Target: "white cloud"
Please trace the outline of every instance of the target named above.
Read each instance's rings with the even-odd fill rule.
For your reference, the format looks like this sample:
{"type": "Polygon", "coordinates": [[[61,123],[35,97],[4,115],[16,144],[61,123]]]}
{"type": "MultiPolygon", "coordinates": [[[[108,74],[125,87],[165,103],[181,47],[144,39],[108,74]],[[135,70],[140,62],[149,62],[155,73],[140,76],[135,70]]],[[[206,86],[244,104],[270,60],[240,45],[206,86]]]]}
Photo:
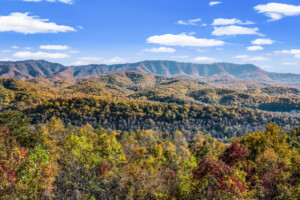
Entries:
{"type": "Polygon", "coordinates": [[[25,47],[26,50],[30,50],[34,48],[31,47],[25,47]]]}
{"type": "Polygon", "coordinates": [[[126,59],[119,57],[115,57],[111,59],[105,61],[105,63],[110,64],[118,64],[122,63],[126,61],[126,59]]]}
{"type": "Polygon", "coordinates": [[[29,13],[11,13],[10,15],[6,16],[0,16],[0,32],[7,32],[11,31],[19,33],[27,34],[46,33],[53,33],[64,32],[75,31],[75,29],[71,27],[62,25],[58,25],[52,22],[51,21],[50,23],[48,19],[41,19],[37,16],[29,16],[29,13]]]}
{"type": "Polygon", "coordinates": [[[285,50],[275,51],[275,53],[290,54],[295,54],[293,55],[298,54],[300,54],[300,49],[293,49],[289,50],[285,50]]]}
{"type": "MultiPolygon", "coordinates": [[[[72,4],[73,2],[73,0],[57,0],[57,2],[65,3],[68,4],[72,4]]],[[[40,2],[44,0],[24,0],[22,1],[29,2],[40,2]]],[[[56,2],[56,0],[45,0],[48,2],[56,2]]]]}
{"type": "Polygon", "coordinates": [[[13,59],[7,58],[1,58],[0,61],[13,61],[13,59]]]}
{"type": "MultiPolygon", "coordinates": [[[[73,2],[73,0],[58,0],[58,1],[63,3],[72,4],[73,2]]],[[[47,0],[50,1],[54,1],[52,0],[47,0]]]]}
{"type": "Polygon", "coordinates": [[[251,42],[252,44],[259,45],[270,45],[274,43],[274,41],[270,39],[266,38],[261,38],[257,39],[251,42]]]}
{"type": "Polygon", "coordinates": [[[243,22],[240,20],[235,18],[229,19],[221,18],[217,18],[216,20],[215,18],[212,24],[213,26],[226,25],[235,25],[233,24],[247,25],[254,24],[254,22],[249,21],[243,22]]]}
{"type": "Polygon", "coordinates": [[[70,48],[66,45],[42,45],[41,44],[40,49],[47,50],[67,50],[70,48]]]}
{"type": "Polygon", "coordinates": [[[209,1],[209,6],[213,6],[216,5],[223,3],[219,1],[211,1],[210,3],[209,1]]]}
{"type": "Polygon", "coordinates": [[[254,56],[252,57],[248,55],[237,55],[239,56],[235,56],[235,58],[240,59],[244,61],[267,61],[268,59],[268,58],[261,56],[254,56]]]}
{"type": "Polygon", "coordinates": [[[202,47],[207,47],[218,46],[222,46],[226,43],[225,42],[220,40],[211,39],[195,38],[197,37],[182,34],[180,35],[167,34],[163,35],[158,35],[152,36],[147,39],[147,43],[152,43],[170,46],[179,46],[202,47]]]}
{"type": "Polygon", "coordinates": [[[14,49],[18,49],[20,47],[15,45],[10,48],[14,49]]]}
{"type": "Polygon", "coordinates": [[[176,50],[172,48],[164,47],[160,47],[158,48],[144,49],[143,51],[147,52],[160,53],[172,53],[176,52],[176,50]]]}
{"type": "Polygon", "coordinates": [[[195,32],[191,32],[185,33],[187,32],[183,32],[179,34],[182,35],[195,35],[197,33],[195,32]]]}
{"type": "Polygon", "coordinates": [[[276,51],[273,53],[280,54],[289,54],[294,55],[295,58],[300,58],[300,49],[293,49],[289,50],[284,50],[276,51]]]}
{"type": "Polygon", "coordinates": [[[58,59],[69,58],[70,56],[66,54],[58,53],[54,53],[38,52],[22,51],[14,54],[13,57],[15,57],[25,59],[58,59]]]}
{"type": "Polygon", "coordinates": [[[274,21],[279,20],[286,16],[295,16],[300,15],[300,6],[293,5],[289,4],[277,3],[267,3],[269,4],[264,4],[258,5],[254,7],[258,12],[259,13],[263,13],[267,16],[271,18],[269,21],[274,21]]]}
{"type": "Polygon", "coordinates": [[[218,36],[229,35],[261,35],[258,33],[259,29],[257,28],[251,28],[239,26],[233,25],[230,26],[214,27],[214,32],[213,30],[212,35],[218,36]]]}
{"type": "Polygon", "coordinates": [[[203,21],[199,18],[195,19],[192,19],[187,21],[181,20],[178,21],[177,24],[184,25],[200,25],[198,23],[201,21],[203,21]]]}
{"type": "Polygon", "coordinates": [[[9,53],[11,51],[9,50],[2,50],[3,53],[9,53]]]}
{"type": "Polygon", "coordinates": [[[217,60],[215,58],[209,57],[197,57],[195,58],[191,61],[200,62],[205,62],[203,63],[210,62],[214,62],[217,60]]]}
{"type": "Polygon", "coordinates": [[[263,47],[259,46],[251,46],[247,47],[247,50],[250,51],[259,51],[265,49],[263,47]]]}

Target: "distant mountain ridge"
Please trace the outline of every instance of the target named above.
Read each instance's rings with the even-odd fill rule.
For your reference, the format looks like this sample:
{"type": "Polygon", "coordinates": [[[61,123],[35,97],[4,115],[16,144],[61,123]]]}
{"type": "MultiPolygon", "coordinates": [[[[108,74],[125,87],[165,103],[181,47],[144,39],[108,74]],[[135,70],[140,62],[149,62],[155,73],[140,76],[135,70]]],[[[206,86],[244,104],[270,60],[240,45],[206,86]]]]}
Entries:
{"type": "Polygon", "coordinates": [[[57,73],[67,69],[67,67],[57,63],[52,63],[47,61],[41,60],[30,60],[28,61],[16,61],[18,62],[4,61],[0,62],[0,76],[2,77],[9,78],[28,79],[44,77],[44,78],[48,78],[57,73]]]}
{"type": "Polygon", "coordinates": [[[241,64],[223,63],[205,64],[185,63],[173,61],[145,61],[133,63],[109,65],[101,64],[98,65],[94,64],[90,65],[74,66],[67,67],[57,63],[53,63],[42,60],[27,60],[29,61],[7,62],[0,62],[0,77],[11,78],[28,79],[44,77],[45,78],[82,78],[92,76],[96,76],[118,72],[129,71],[134,71],[160,75],[170,77],[208,78],[239,79],[264,82],[273,82],[275,81],[285,83],[300,84],[300,74],[267,72],[256,66],[251,64],[241,64]]]}

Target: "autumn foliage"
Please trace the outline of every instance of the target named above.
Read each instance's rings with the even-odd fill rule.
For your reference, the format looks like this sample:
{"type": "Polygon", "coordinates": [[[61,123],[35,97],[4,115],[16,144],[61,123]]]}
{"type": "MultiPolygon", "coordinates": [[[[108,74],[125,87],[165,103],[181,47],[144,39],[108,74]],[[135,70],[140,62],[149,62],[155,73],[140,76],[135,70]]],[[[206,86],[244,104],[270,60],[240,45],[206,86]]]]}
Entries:
{"type": "Polygon", "coordinates": [[[191,200],[196,199],[299,199],[300,191],[300,155],[299,150],[295,144],[298,142],[297,129],[293,129],[291,133],[286,133],[278,126],[274,124],[269,124],[264,131],[257,131],[229,141],[218,141],[209,135],[198,132],[193,135],[192,139],[188,139],[181,131],[167,134],[152,130],[142,130],[125,132],[108,131],[101,127],[95,128],[88,124],[80,127],[64,125],[60,119],[53,118],[45,124],[33,125],[28,124],[26,119],[21,113],[9,111],[0,116],[0,199],[85,199],[89,200],[94,199],[184,199],[191,200]]]}

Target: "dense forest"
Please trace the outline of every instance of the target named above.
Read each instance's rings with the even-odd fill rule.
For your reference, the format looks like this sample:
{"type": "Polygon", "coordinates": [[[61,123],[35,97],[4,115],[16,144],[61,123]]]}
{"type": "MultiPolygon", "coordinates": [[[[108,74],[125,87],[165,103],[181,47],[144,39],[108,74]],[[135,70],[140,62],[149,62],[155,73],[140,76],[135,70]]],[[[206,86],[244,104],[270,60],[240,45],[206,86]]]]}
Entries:
{"type": "Polygon", "coordinates": [[[181,78],[173,78],[135,72],[123,72],[108,75],[76,79],[39,78],[24,81],[16,79],[0,78],[0,199],[16,200],[31,199],[55,200],[64,199],[76,200],[147,199],[208,199],[300,199],[300,194],[300,96],[300,90],[295,88],[270,86],[258,83],[240,82],[239,88],[228,89],[228,82],[220,88],[216,80],[210,82],[181,78]]]}
{"type": "Polygon", "coordinates": [[[263,87],[251,85],[245,85],[250,89],[244,90],[236,90],[216,87],[210,83],[181,78],[172,78],[135,72],[122,72],[98,77],[85,78],[80,80],[66,80],[34,79],[26,81],[15,79],[0,79],[0,107],[1,111],[10,110],[20,111],[32,118],[32,124],[44,123],[54,117],[60,118],[64,123],[79,126],[89,123],[95,128],[100,125],[109,130],[125,131],[134,130],[146,130],[151,129],[172,134],[178,130],[182,131],[186,137],[190,138],[199,130],[205,133],[209,133],[214,137],[222,139],[241,136],[248,132],[252,132],[258,129],[263,130],[269,122],[277,124],[287,131],[293,127],[300,125],[300,90],[295,88],[275,87],[263,87]]]}
{"type": "Polygon", "coordinates": [[[268,124],[265,131],[255,131],[239,138],[233,138],[225,143],[216,140],[208,134],[199,131],[188,140],[180,130],[171,135],[152,130],[122,131],[123,132],[107,131],[100,126],[94,128],[88,124],[78,127],[70,125],[65,126],[60,119],[53,118],[45,123],[32,126],[29,119],[20,112],[16,111],[8,111],[0,113],[0,199],[85,199],[89,200],[98,199],[208,199],[300,199],[300,128],[296,127],[287,133],[276,124],[268,124]]]}
{"type": "Polygon", "coordinates": [[[247,132],[251,132],[258,129],[262,129],[270,122],[276,123],[282,126],[287,130],[291,129],[294,126],[300,125],[300,118],[296,117],[278,116],[257,110],[253,110],[239,107],[211,106],[180,105],[176,104],[158,103],[134,101],[121,101],[101,100],[93,98],[75,98],[71,99],[57,99],[48,101],[35,107],[26,109],[23,111],[28,116],[32,118],[34,123],[44,123],[54,117],[60,118],[66,124],[71,124],[77,126],[81,126],[88,123],[95,127],[100,124],[105,128],[111,130],[129,131],[130,130],[146,130],[150,129],[157,130],[164,132],[173,133],[177,130],[182,131],[190,139],[199,129],[205,133],[211,133],[213,137],[224,139],[226,137],[230,138],[243,135],[247,132]]]}
{"type": "MultiPolygon", "coordinates": [[[[48,100],[57,98],[88,97],[102,98],[105,97],[121,99],[129,99],[155,101],[156,102],[197,105],[211,105],[236,106],[262,110],[272,112],[283,112],[300,111],[300,90],[295,88],[268,86],[270,87],[263,87],[258,83],[254,82],[250,84],[242,81],[236,84],[245,89],[239,90],[218,87],[212,82],[203,82],[190,79],[180,78],[169,78],[161,76],[134,72],[121,72],[119,73],[106,75],[98,77],[91,77],[78,80],[72,79],[61,80],[41,79],[34,79],[26,81],[22,81],[17,79],[0,79],[0,108],[10,107],[13,105],[22,109],[25,107],[39,104],[48,100]]],[[[233,87],[224,85],[223,87],[233,87]]]]}

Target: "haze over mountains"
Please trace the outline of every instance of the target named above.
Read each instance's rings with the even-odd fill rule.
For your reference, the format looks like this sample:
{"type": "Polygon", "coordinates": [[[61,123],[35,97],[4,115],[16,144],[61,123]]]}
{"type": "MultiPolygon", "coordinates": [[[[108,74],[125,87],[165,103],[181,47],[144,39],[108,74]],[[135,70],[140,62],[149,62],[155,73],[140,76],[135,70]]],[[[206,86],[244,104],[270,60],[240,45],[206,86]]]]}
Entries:
{"type": "Polygon", "coordinates": [[[146,61],[135,63],[108,65],[103,64],[95,65],[97,64],[78,66],[72,66],[68,67],[63,65],[42,60],[27,60],[29,61],[6,62],[0,62],[0,76],[7,78],[29,79],[36,78],[81,78],[125,71],[134,71],[161,75],[170,77],[179,76],[177,77],[203,78],[241,79],[245,80],[265,82],[278,82],[290,84],[300,84],[300,76],[299,74],[267,72],[256,66],[251,64],[242,64],[222,63],[206,64],[184,63],[172,61],[146,61]]]}

